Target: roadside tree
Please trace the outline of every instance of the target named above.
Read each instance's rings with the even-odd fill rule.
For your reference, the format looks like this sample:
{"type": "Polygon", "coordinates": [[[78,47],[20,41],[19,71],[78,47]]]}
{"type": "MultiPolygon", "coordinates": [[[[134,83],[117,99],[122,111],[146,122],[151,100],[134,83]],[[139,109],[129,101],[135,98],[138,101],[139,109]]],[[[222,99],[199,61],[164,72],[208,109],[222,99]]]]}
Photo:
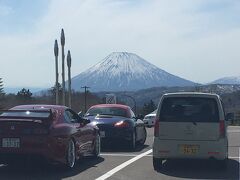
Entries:
{"type": "Polygon", "coordinates": [[[31,100],[32,98],[32,94],[29,89],[26,89],[24,88],[18,92],[17,95],[17,99],[27,101],[27,100],[31,100]]]}

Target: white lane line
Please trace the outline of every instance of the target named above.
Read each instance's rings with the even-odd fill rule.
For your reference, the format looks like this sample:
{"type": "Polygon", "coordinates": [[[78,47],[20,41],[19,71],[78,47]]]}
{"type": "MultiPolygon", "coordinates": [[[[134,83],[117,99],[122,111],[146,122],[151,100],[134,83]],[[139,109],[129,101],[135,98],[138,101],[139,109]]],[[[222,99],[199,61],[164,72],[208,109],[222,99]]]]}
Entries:
{"type": "MultiPolygon", "coordinates": [[[[135,157],[139,155],[137,154],[121,154],[115,153],[117,154],[111,153],[107,154],[109,153],[103,153],[99,155],[103,156],[107,156],[120,157],[135,157]]],[[[229,156],[229,159],[238,159],[240,163],[240,157],[238,156],[229,156]]],[[[151,157],[154,155],[150,154],[148,154],[144,156],[142,157],[151,157]]]]}
{"type": "MultiPolygon", "coordinates": [[[[138,154],[126,154],[112,153],[102,153],[99,155],[104,156],[113,156],[126,157],[134,157],[140,155],[138,154]]],[[[151,155],[147,154],[149,155],[144,155],[147,156],[153,156],[151,155]]]]}
{"type": "Polygon", "coordinates": [[[96,180],[104,180],[110,177],[114,174],[127,166],[141,158],[151,153],[152,153],[152,149],[149,150],[143,153],[138,155],[131,159],[123,163],[109,171],[103,175],[97,178],[96,180]]]}

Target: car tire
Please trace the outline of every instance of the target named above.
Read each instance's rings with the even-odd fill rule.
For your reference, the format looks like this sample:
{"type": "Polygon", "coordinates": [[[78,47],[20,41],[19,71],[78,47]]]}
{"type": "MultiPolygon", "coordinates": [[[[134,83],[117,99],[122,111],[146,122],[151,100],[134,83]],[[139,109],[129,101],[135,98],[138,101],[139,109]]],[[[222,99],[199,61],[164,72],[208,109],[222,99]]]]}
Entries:
{"type": "Polygon", "coordinates": [[[99,157],[101,148],[101,139],[99,134],[97,132],[96,138],[94,144],[94,146],[93,153],[92,153],[94,158],[95,158],[99,157]]]}
{"type": "Polygon", "coordinates": [[[158,171],[162,169],[163,164],[162,163],[163,160],[162,159],[153,157],[153,164],[154,170],[158,171]]]}
{"type": "Polygon", "coordinates": [[[66,167],[69,169],[73,169],[75,165],[76,161],[76,150],[74,141],[72,139],[68,142],[68,146],[66,156],[66,167]]]}
{"type": "Polygon", "coordinates": [[[132,151],[134,151],[136,147],[136,135],[135,131],[133,131],[131,141],[130,139],[129,146],[132,151]]]}
{"type": "Polygon", "coordinates": [[[146,140],[147,136],[147,132],[145,127],[144,126],[144,130],[143,134],[144,132],[143,139],[140,140],[139,143],[142,147],[143,146],[146,140]]]}

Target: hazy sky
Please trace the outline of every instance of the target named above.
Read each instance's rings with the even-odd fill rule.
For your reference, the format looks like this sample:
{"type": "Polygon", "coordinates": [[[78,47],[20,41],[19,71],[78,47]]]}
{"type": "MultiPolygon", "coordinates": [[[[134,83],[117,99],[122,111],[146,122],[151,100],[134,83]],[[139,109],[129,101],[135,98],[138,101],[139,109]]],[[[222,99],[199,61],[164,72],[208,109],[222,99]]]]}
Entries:
{"type": "Polygon", "coordinates": [[[178,76],[200,83],[206,83],[225,76],[240,76],[240,0],[234,0],[31,0],[0,0],[0,75],[3,79],[5,87],[10,86],[24,87],[22,86],[45,87],[53,86],[55,77],[53,46],[56,38],[60,43],[60,30],[64,27],[66,38],[66,52],[70,48],[72,57],[72,77],[85,70],[104,58],[113,51],[125,51],[135,53],[158,67],[178,76]]]}

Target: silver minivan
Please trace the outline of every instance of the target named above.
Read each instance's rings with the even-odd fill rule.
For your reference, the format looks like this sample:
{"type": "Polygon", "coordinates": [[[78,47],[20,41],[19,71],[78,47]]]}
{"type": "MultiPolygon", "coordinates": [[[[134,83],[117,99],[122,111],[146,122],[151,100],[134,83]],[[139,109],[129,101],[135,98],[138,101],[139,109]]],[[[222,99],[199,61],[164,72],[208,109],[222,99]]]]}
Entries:
{"type": "Polygon", "coordinates": [[[159,102],[154,130],[153,157],[153,165],[155,170],[162,168],[163,160],[172,159],[214,159],[219,160],[224,167],[226,164],[228,157],[228,140],[226,130],[226,124],[224,109],[220,98],[217,94],[203,93],[190,92],[186,93],[174,93],[164,94],[159,102]]]}

